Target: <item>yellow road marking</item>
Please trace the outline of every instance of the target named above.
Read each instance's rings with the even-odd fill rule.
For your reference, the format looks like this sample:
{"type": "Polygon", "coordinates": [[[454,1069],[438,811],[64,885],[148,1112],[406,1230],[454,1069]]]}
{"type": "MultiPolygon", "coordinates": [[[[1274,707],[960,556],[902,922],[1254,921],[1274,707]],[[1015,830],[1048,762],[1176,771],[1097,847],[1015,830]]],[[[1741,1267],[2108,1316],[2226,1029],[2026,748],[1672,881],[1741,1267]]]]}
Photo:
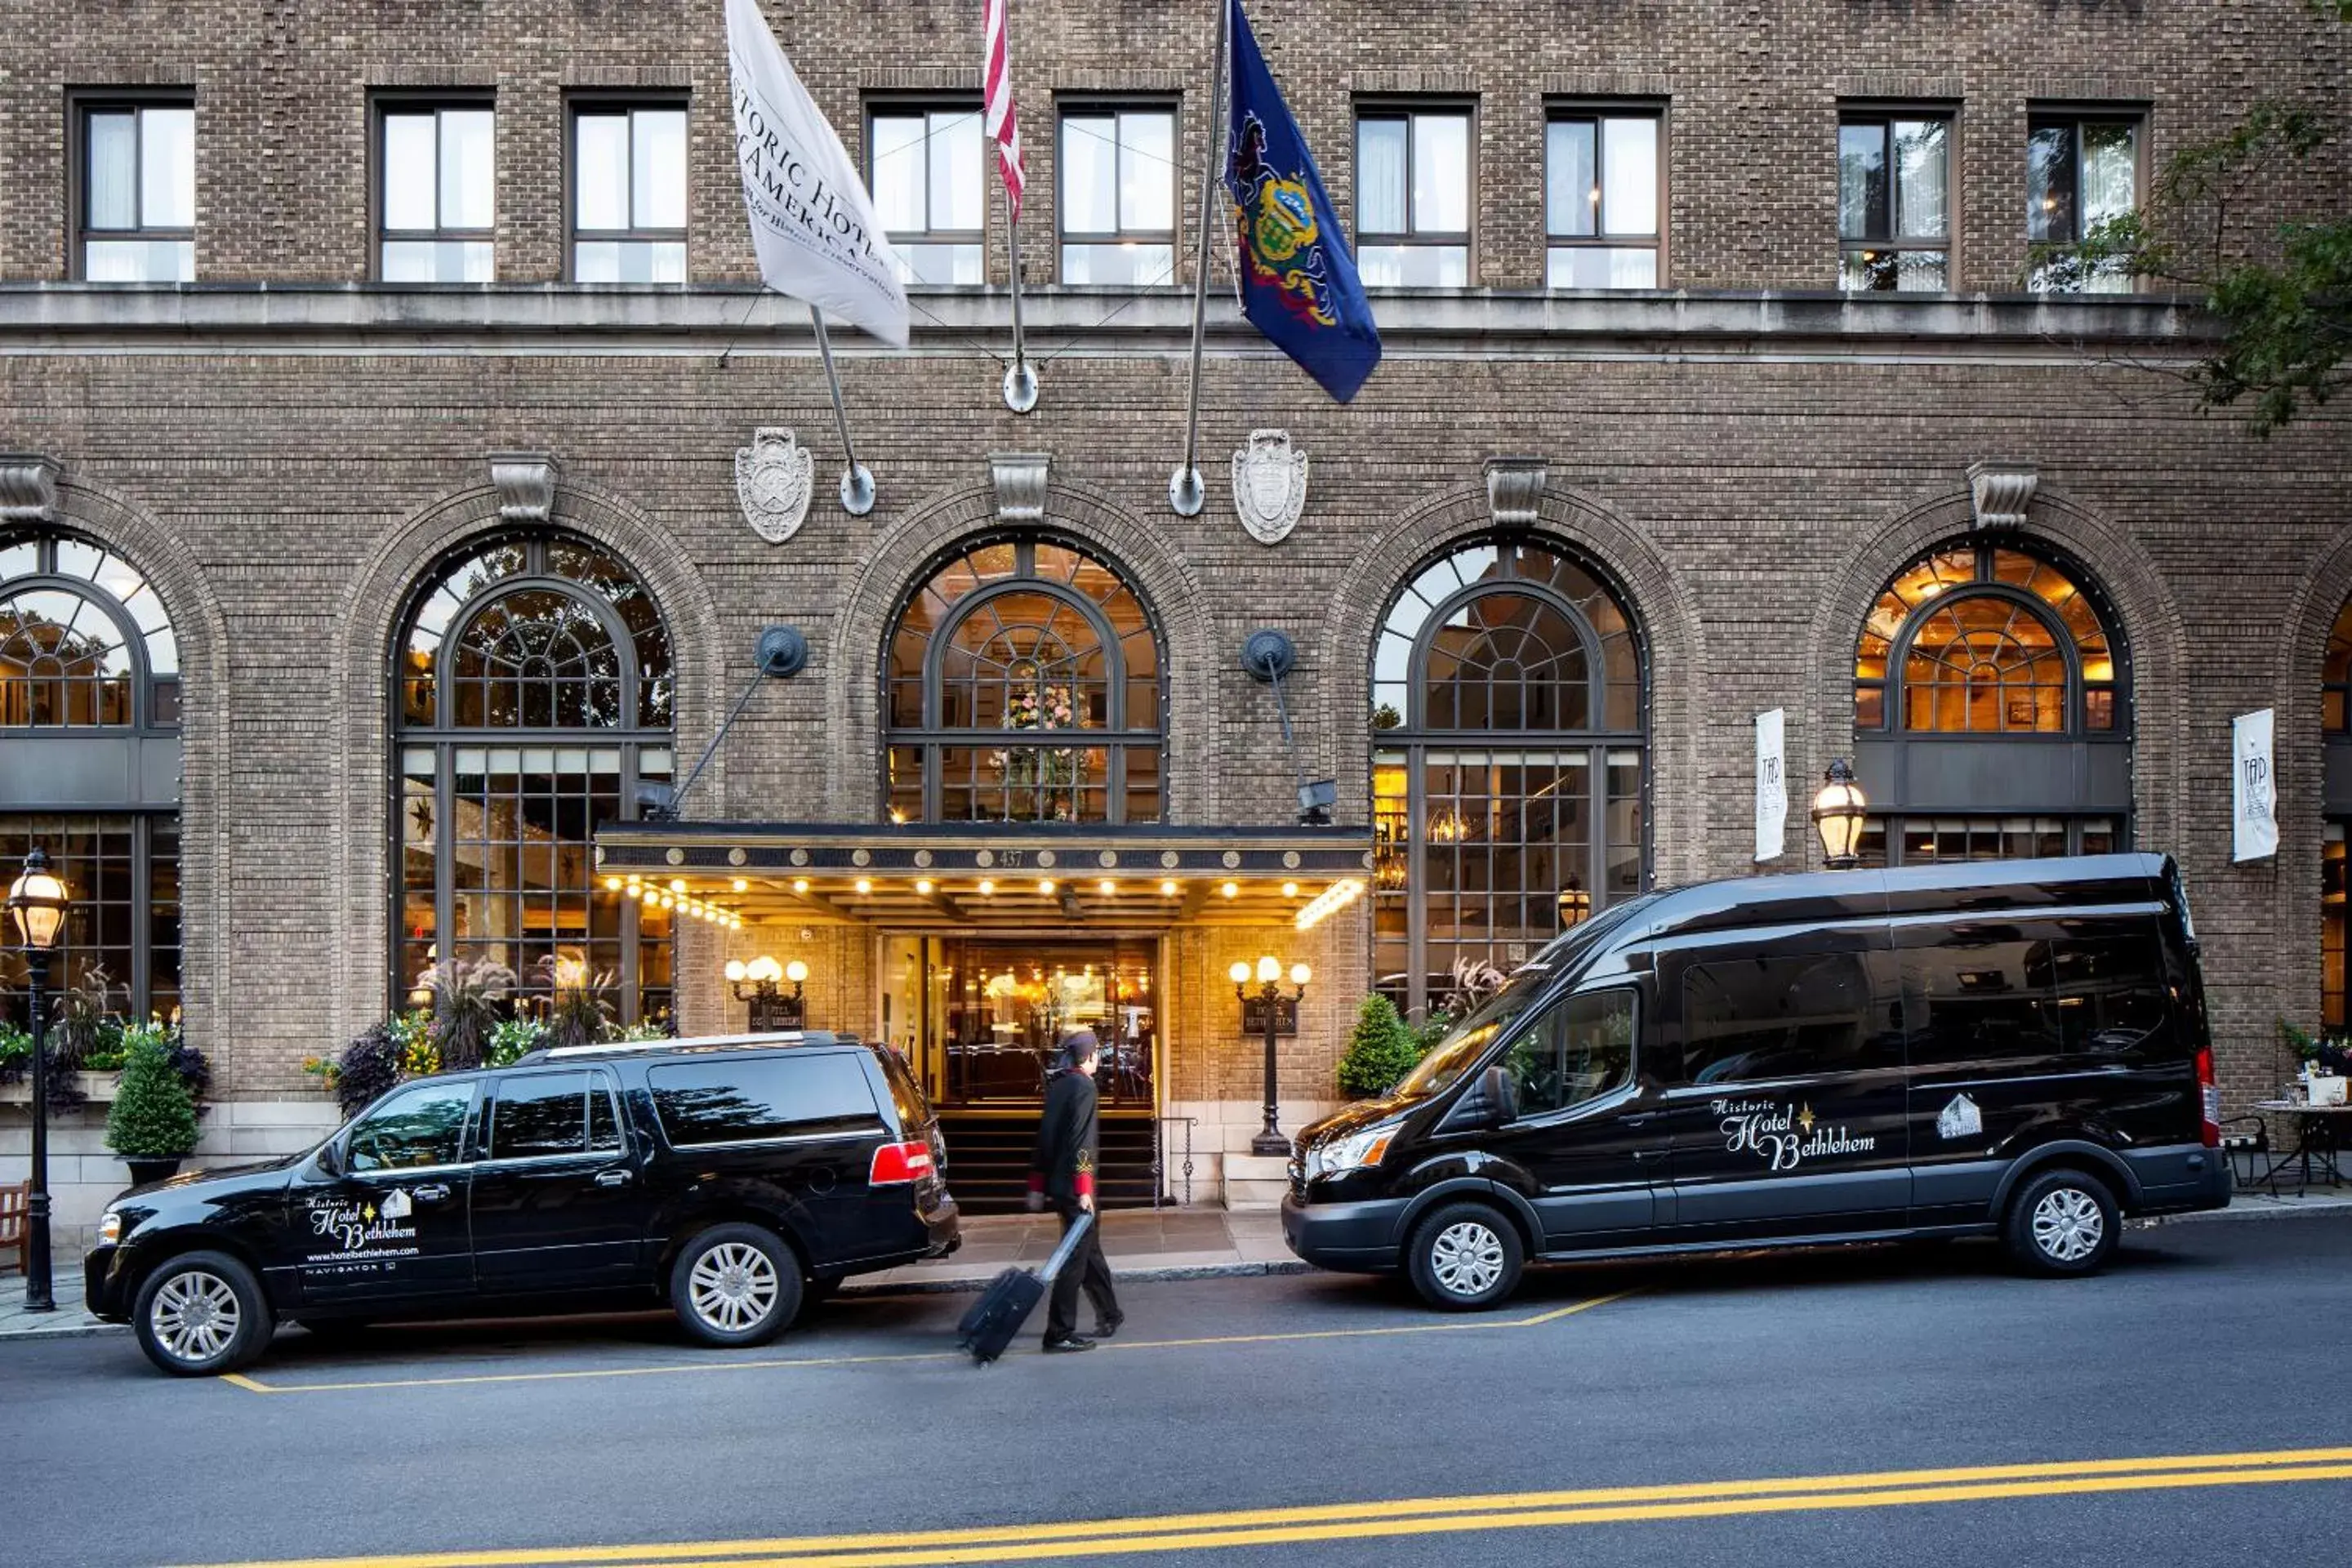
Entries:
{"type": "Polygon", "coordinates": [[[243,1563],[218,1568],[555,1568],[568,1564],[666,1564],[672,1568],[873,1568],[957,1562],[998,1562],[1515,1529],[2160,1489],[2352,1479],[2352,1447],[2294,1450],[2050,1462],[1378,1501],[913,1532],[415,1554],[243,1563]]]}
{"type": "MultiPolygon", "coordinates": [[[[703,1361],[642,1366],[300,1384],[269,1384],[242,1373],[228,1373],[222,1380],[255,1394],[280,1394],[470,1385],[841,1366],[964,1359],[963,1352],[951,1351],[723,1362],[703,1361]]],[[[1147,1341],[1114,1341],[1102,1347],[1113,1351],[1146,1351],[1536,1327],[1636,1295],[1639,1288],[1575,1303],[1527,1317],[1508,1319],[1460,1319],[1403,1325],[1147,1341]]]]}

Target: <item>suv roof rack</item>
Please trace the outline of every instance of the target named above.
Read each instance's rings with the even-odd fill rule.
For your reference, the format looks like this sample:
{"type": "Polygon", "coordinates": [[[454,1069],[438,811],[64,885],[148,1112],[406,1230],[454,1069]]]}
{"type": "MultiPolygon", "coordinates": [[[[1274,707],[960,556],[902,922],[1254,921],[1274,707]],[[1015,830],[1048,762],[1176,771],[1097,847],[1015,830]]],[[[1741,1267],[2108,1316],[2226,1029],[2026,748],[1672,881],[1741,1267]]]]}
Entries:
{"type": "Polygon", "coordinates": [[[636,1054],[740,1048],[857,1044],[858,1036],[823,1030],[799,1030],[679,1037],[655,1040],[603,1042],[577,1046],[541,1047],[519,1058],[515,1065],[636,1054]]]}

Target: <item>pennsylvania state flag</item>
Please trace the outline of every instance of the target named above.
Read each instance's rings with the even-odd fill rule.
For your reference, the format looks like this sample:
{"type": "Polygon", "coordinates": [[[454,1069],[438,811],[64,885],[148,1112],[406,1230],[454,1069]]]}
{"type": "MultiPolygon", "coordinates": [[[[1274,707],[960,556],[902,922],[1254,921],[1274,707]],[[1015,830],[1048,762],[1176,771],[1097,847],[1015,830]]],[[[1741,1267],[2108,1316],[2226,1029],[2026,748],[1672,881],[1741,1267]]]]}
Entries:
{"type": "Polygon", "coordinates": [[[1302,135],[1263,59],[1239,0],[1229,0],[1231,26],[1229,155],[1224,181],[1234,212],[1244,312],[1249,321],[1342,404],[1351,400],[1381,359],[1381,347],[1350,249],[1302,135]]]}

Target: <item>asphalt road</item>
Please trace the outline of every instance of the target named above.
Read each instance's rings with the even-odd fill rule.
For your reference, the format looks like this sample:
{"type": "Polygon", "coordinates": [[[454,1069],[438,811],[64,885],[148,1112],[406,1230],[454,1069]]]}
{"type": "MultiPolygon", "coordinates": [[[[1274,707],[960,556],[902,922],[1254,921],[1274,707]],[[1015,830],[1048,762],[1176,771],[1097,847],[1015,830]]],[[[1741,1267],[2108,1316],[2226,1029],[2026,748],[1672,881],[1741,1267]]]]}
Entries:
{"type": "Polygon", "coordinates": [[[461,1562],[643,1563],[656,1553],[551,1550],[668,1544],[668,1563],[862,1564],[963,1562],[1279,1564],[1925,1564],[2343,1563],[2352,1528],[2352,1380],[2341,1344],[2352,1304],[2352,1224],[2338,1217],[2177,1225],[2136,1232],[2110,1274],[2069,1283],[2012,1278],[1988,1247],[1867,1251],[1548,1273],[1496,1314],[1439,1319],[1383,1282],[1318,1275],[1133,1286],[1121,1341],[1089,1356],[1040,1358],[1032,1341],[989,1370],[961,1362],[948,1341],[966,1297],[844,1300],[761,1352],[689,1350],[656,1318],[383,1330],[357,1346],[331,1346],[289,1328],[246,1384],[163,1379],[121,1337],[0,1346],[0,1563],[35,1568],[215,1563],[458,1552],[461,1562]]]}

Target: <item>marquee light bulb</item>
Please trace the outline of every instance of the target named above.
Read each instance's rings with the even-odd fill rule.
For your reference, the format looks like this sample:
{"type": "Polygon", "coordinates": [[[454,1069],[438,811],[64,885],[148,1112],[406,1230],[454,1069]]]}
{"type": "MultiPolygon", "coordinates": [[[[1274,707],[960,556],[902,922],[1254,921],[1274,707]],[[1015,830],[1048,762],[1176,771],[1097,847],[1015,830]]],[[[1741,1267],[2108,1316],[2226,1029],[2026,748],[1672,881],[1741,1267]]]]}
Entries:
{"type": "Polygon", "coordinates": [[[1114,896],[1117,890],[1117,883],[1112,879],[1105,879],[1098,881],[1098,890],[1105,897],[1114,896]]]}
{"type": "Polygon", "coordinates": [[[803,878],[795,879],[793,883],[793,889],[797,894],[804,894],[808,892],[810,886],[808,879],[803,878]]]}
{"type": "Polygon", "coordinates": [[[928,878],[916,880],[915,889],[919,895],[929,896],[934,891],[934,885],[928,878]]]}
{"type": "Polygon", "coordinates": [[[1295,881],[1286,881],[1282,886],[1282,894],[1286,899],[1296,898],[1298,893],[1298,884],[1295,881]]]}
{"type": "Polygon", "coordinates": [[[1171,879],[1161,881],[1160,891],[1163,897],[1175,897],[1179,890],[1179,884],[1171,879]]]}
{"type": "Polygon", "coordinates": [[[872,892],[873,884],[870,879],[860,878],[856,880],[855,887],[856,892],[861,896],[868,895],[872,892]]]}
{"type": "Polygon", "coordinates": [[[687,882],[681,879],[672,879],[669,884],[669,890],[674,893],[684,893],[687,889],[687,882]]]}
{"type": "Polygon", "coordinates": [[[1056,884],[1052,879],[1041,879],[1037,885],[1037,889],[1043,895],[1051,896],[1056,891],[1056,884]]]}
{"type": "Polygon", "coordinates": [[[1230,900],[1237,898],[1239,889],[1236,882],[1229,880],[1223,883],[1221,889],[1222,896],[1230,900]]]}
{"type": "Polygon", "coordinates": [[[988,897],[992,895],[995,889],[995,886],[992,880],[984,879],[978,883],[978,890],[982,897],[988,897]]]}
{"type": "Polygon", "coordinates": [[[748,891],[748,879],[740,878],[732,879],[731,885],[732,890],[736,893],[740,894],[748,891]]]}

